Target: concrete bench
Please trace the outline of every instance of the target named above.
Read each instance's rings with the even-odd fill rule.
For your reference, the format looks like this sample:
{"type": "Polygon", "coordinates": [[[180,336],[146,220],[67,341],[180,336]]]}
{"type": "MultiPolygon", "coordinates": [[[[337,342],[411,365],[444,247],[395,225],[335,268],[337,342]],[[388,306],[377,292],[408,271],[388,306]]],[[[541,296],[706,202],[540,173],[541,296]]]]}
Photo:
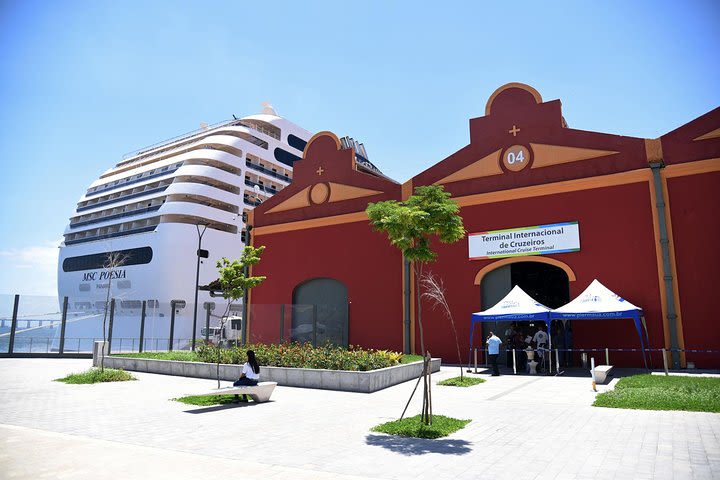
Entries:
{"type": "Polygon", "coordinates": [[[596,365],[595,368],[595,382],[601,384],[605,382],[607,377],[613,369],[613,365],[596,365]]]}
{"type": "Polygon", "coordinates": [[[232,386],[214,389],[209,392],[201,395],[249,395],[255,402],[260,403],[268,401],[273,391],[277,384],[277,382],[261,382],[254,386],[232,386]]]}

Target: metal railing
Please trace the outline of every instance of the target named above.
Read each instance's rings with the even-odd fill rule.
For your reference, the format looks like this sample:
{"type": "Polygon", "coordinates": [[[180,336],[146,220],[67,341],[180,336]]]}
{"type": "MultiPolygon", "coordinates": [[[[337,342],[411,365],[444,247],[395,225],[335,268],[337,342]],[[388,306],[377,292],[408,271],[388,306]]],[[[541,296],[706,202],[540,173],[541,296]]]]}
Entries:
{"type": "MultiPolygon", "coordinates": [[[[592,348],[556,348],[550,349],[541,347],[530,349],[501,349],[501,353],[511,356],[512,362],[513,374],[518,374],[518,370],[528,372],[532,371],[528,364],[528,352],[532,352],[538,368],[544,373],[549,375],[562,373],[562,368],[574,366],[573,354],[580,354],[579,368],[590,369],[588,354],[598,353],[600,357],[604,357],[605,365],[611,365],[611,353],[639,353],[642,357],[647,370],[656,368],[652,361],[652,353],[661,353],[663,368],[667,376],[669,371],[668,364],[668,358],[672,353],[715,354],[719,357],[712,368],[720,368],[720,349],[701,349],[693,348],[677,349],[655,348],[612,348],[608,347],[592,348]]],[[[478,374],[478,351],[483,354],[484,369],[490,366],[488,362],[489,356],[487,347],[483,349],[473,348],[473,356],[468,363],[468,372],[471,372],[471,361],[474,366],[474,371],[478,374]]],[[[695,362],[689,361],[686,364],[693,364],[690,368],[694,368],[695,362]]]]}
{"type": "Polygon", "coordinates": [[[268,169],[260,165],[255,164],[248,160],[246,160],[246,166],[252,169],[266,174],[277,179],[290,183],[293,179],[287,175],[281,174],[268,169]]]}

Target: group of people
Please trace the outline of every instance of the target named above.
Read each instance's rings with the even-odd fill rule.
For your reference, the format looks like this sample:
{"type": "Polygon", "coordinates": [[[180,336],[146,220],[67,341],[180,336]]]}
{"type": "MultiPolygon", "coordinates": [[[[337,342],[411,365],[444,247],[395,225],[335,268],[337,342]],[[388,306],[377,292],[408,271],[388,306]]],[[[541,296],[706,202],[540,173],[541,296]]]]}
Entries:
{"type": "MultiPolygon", "coordinates": [[[[501,345],[505,345],[507,353],[506,360],[507,367],[513,367],[512,349],[516,351],[517,368],[520,372],[527,368],[527,351],[532,349],[536,354],[536,360],[542,370],[549,346],[549,335],[544,324],[539,325],[531,335],[514,321],[504,332],[505,341],[502,340],[491,331],[486,340],[488,351],[489,362],[492,368],[492,376],[500,375],[497,363],[501,345]]],[[[558,327],[554,326],[553,333],[554,348],[566,349],[566,342],[569,326],[564,328],[562,333],[558,331],[558,327]]],[[[562,364],[566,365],[566,354],[562,351],[562,364]]]]}

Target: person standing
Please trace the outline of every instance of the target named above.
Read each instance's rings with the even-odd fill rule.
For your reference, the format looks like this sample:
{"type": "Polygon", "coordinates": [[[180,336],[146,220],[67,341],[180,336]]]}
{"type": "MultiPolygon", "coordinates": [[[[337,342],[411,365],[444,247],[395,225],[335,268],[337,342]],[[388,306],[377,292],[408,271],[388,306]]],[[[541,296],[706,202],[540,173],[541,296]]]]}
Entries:
{"type": "Polygon", "coordinates": [[[545,357],[545,352],[548,346],[548,334],[544,331],[545,327],[544,325],[540,325],[538,330],[532,339],[536,346],[536,350],[539,357],[539,362],[543,368],[545,367],[544,363],[545,357]]]}
{"type": "Polygon", "coordinates": [[[488,354],[489,360],[493,370],[492,376],[499,376],[499,369],[497,363],[499,353],[499,349],[502,342],[492,331],[487,338],[486,343],[488,346],[488,354]]]}

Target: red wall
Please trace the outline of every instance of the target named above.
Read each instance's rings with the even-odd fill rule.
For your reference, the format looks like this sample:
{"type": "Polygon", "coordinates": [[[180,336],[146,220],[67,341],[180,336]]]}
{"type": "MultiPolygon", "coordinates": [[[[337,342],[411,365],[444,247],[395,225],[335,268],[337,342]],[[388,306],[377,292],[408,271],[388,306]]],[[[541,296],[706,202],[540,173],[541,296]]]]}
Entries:
{"type": "MultiPolygon", "coordinates": [[[[578,279],[570,284],[570,299],[578,296],[595,277],[611,290],[644,309],[652,345],[659,348],[663,345],[662,317],[649,184],[644,182],[632,184],[466,207],[461,212],[467,232],[474,232],[579,220],[581,252],[547,255],[570,265],[578,279]]],[[[480,310],[480,287],[473,284],[476,274],[493,260],[468,260],[467,240],[451,245],[438,245],[439,261],[429,267],[442,277],[458,330],[463,361],[467,361],[467,357],[471,313],[480,310]]],[[[632,320],[590,320],[573,322],[574,346],[578,348],[606,347],[615,348],[639,348],[639,340],[632,320]]],[[[424,305],[426,342],[433,355],[440,355],[447,362],[457,362],[457,354],[449,323],[439,313],[432,313],[429,305],[424,305]]],[[[611,355],[611,364],[638,366],[642,362],[639,354],[615,353],[611,355]]]]}
{"type": "MultiPolygon", "coordinates": [[[[720,269],[720,249],[713,241],[720,237],[720,222],[718,222],[718,206],[720,202],[720,172],[713,172],[667,179],[671,218],[682,318],[685,349],[720,349],[720,328],[717,324],[718,313],[713,308],[717,296],[718,276],[720,269]]],[[[717,367],[720,362],[720,354],[696,353],[688,353],[686,359],[695,362],[698,367],[717,367]]]]}
{"type": "MultiPolygon", "coordinates": [[[[256,236],[254,242],[255,246],[263,245],[267,247],[262,260],[253,271],[253,275],[267,275],[267,280],[252,291],[252,311],[261,311],[263,304],[291,304],[293,290],[299,284],[307,280],[320,277],[333,278],[343,283],[348,289],[349,311],[349,344],[398,351],[403,351],[402,258],[398,250],[390,246],[385,235],[371,230],[367,221],[256,236]]],[[[270,316],[273,320],[269,322],[251,316],[250,325],[252,338],[277,338],[278,324],[274,316],[270,316]]],[[[286,312],[286,325],[290,324],[290,313],[286,312]]],[[[267,310],[277,310],[274,306],[267,310]]]]}

